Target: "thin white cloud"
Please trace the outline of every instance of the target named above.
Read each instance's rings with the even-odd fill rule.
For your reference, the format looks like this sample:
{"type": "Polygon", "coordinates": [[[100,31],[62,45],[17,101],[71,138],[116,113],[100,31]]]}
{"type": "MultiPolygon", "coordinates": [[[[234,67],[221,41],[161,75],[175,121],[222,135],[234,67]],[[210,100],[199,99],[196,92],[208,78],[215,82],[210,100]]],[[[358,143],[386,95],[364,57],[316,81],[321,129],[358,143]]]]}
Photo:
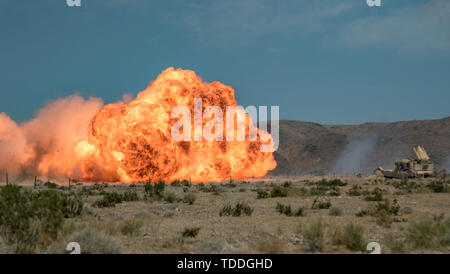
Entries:
{"type": "MultiPolygon", "coordinates": [[[[267,0],[204,0],[189,1],[177,0],[107,0],[110,7],[122,9],[130,9],[146,13],[150,16],[156,16],[171,27],[184,28],[191,38],[211,46],[231,47],[244,45],[262,41],[276,41],[277,37],[296,37],[314,34],[325,43],[329,45],[343,45],[350,48],[357,47],[365,49],[372,46],[404,50],[417,49],[450,49],[450,0],[429,0],[422,4],[405,1],[400,6],[390,5],[388,1],[392,3],[397,0],[383,0],[380,8],[368,8],[364,0],[343,1],[339,0],[285,0],[281,1],[267,0]],[[367,9],[377,9],[381,12],[376,15],[366,15],[367,9]]],[[[276,46],[269,45],[268,51],[279,50],[276,46]]],[[[0,0],[1,3],[8,0],[0,0]]]]}
{"type": "Polygon", "coordinates": [[[240,44],[245,44],[261,37],[269,35],[298,35],[311,33],[320,31],[331,20],[344,14],[350,10],[354,5],[350,2],[331,0],[320,1],[298,0],[270,1],[266,0],[217,0],[213,1],[206,1],[195,4],[188,4],[183,11],[174,12],[169,18],[193,31],[199,40],[221,44],[225,46],[240,44]]]}
{"type": "Polygon", "coordinates": [[[366,45],[381,46],[408,50],[427,49],[450,49],[450,0],[431,0],[424,4],[420,5],[413,5],[400,8],[393,11],[384,16],[373,16],[350,23],[341,30],[340,37],[346,44],[356,46],[366,45]]]}
{"type": "Polygon", "coordinates": [[[152,8],[153,5],[158,4],[162,2],[164,2],[164,0],[130,0],[108,0],[107,4],[112,7],[122,8],[141,9],[145,9],[152,8]]]}

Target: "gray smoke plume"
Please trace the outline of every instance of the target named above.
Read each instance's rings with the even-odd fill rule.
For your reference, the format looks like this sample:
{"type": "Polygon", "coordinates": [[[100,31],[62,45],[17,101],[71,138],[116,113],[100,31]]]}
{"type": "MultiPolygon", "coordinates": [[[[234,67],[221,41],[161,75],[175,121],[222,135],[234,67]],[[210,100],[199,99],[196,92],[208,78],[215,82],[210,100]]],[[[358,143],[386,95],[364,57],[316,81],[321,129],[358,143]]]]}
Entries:
{"type": "Polygon", "coordinates": [[[448,174],[450,171],[450,155],[449,155],[446,160],[442,166],[443,169],[447,169],[446,170],[448,174]]]}
{"type": "Polygon", "coordinates": [[[377,141],[377,137],[371,135],[369,136],[361,136],[350,139],[345,149],[341,152],[340,156],[336,161],[333,168],[333,173],[338,174],[367,173],[371,171],[366,162],[368,155],[374,150],[377,141]]]}

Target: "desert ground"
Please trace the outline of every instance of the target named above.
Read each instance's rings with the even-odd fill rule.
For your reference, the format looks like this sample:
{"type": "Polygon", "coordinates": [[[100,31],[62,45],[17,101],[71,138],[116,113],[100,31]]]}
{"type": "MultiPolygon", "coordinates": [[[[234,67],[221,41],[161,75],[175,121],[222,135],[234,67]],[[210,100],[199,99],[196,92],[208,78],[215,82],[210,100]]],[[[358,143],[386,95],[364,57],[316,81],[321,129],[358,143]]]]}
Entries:
{"type": "MultiPolygon", "coordinates": [[[[70,189],[66,181],[56,185],[41,182],[37,187],[28,181],[21,188],[36,192],[51,189],[82,201],[83,207],[75,216],[65,218],[55,239],[39,240],[32,252],[39,253],[67,253],[66,245],[73,241],[79,242],[82,253],[369,253],[366,248],[368,242],[380,243],[381,253],[450,253],[450,200],[448,175],[438,178],[398,180],[381,178],[374,175],[338,175],[327,176],[270,177],[248,181],[229,181],[218,183],[196,183],[182,182],[166,183],[157,192],[155,185],[137,184],[113,184],[72,182],[70,189]],[[111,198],[113,192],[117,192],[121,198],[111,198]]],[[[4,240],[0,240],[0,253],[17,252],[4,240]]]]}

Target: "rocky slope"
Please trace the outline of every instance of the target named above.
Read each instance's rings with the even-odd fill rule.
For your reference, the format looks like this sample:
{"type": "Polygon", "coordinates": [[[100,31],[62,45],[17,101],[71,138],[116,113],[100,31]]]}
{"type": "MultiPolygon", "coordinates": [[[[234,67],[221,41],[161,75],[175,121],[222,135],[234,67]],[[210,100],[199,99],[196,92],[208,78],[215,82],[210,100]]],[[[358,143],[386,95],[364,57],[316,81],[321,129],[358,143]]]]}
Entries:
{"type": "Polygon", "coordinates": [[[280,142],[279,149],[274,153],[277,164],[277,168],[269,173],[269,175],[298,175],[311,173],[316,174],[345,173],[371,173],[376,166],[392,167],[396,159],[414,157],[412,147],[416,145],[423,145],[434,163],[440,168],[446,168],[450,171],[450,117],[437,120],[408,121],[389,123],[369,123],[358,125],[322,125],[314,123],[285,120],[280,121],[280,142]]]}

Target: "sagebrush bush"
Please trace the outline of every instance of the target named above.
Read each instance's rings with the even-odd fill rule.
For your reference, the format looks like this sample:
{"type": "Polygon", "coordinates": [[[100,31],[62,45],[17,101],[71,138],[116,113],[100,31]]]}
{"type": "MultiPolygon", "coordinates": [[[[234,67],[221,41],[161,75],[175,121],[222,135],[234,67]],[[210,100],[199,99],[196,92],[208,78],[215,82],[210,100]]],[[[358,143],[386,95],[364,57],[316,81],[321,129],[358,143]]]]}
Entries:
{"type": "Polygon", "coordinates": [[[114,206],[118,203],[122,203],[123,200],[124,202],[124,195],[121,194],[117,192],[106,192],[103,194],[103,198],[100,199],[96,201],[91,205],[94,207],[102,208],[111,207],[116,207],[114,206]]]}
{"type": "Polygon", "coordinates": [[[55,190],[47,190],[33,193],[33,192],[25,190],[18,186],[12,185],[4,186],[0,191],[0,233],[7,244],[11,245],[16,253],[28,252],[32,252],[39,243],[46,244],[49,239],[55,240],[62,225],[64,219],[63,206],[65,199],[55,190]]]}
{"type": "Polygon", "coordinates": [[[389,200],[386,200],[382,202],[376,204],[375,209],[376,212],[385,212],[391,215],[398,215],[400,208],[400,207],[397,202],[398,201],[394,199],[392,204],[389,200]]]}
{"type": "Polygon", "coordinates": [[[390,181],[387,183],[391,185],[395,188],[401,190],[395,193],[399,194],[416,193],[423,193],[428,191],[424,185],[416,183],[417,182],[406,180],[408,179],[403,179],[399,182],[395,181],[390,181]]]}
{"type": "Polygon", "coordinates": [[[310,252],[319,252],[323,251],[325,244],[325,232],[326,228],[324,223],[323,223],[321,219],[317,219],[319,220],[314,221],[308,225],[305,226],[300,228],[301,233],[303,237],[304,242],[306,246],[306,250],[310,252]]]}
{"type": "Polygon", "coordinates": [[[418,222],[412,222],[409,226],[407,230],[406,240],[415,248],[433,248],[442,246],[446,246],[450,245],[449,232],[450,234],[450,219],[445,222],[443,216],[436,216],[432,218],[427,218],[422,220],[418,222]]]}
{"type": "Polygon", "coordinates": [[[63,196],[62,201],[62,207],[61,207],[64,218],[72,218],[81,215],[83,208],[84,204],[82,200],[80,198],[76,197],[71,197],[63,196]]]}
{"type": "Polygon", "coordinates": [[[115,207],[116,203],[111,201],[104,198],[102,198],[93,202],[92,205],[94,207],[100,208],[115,207]]]}
{"type": "Polygon", "coordinates": [[[78,191],[78,195],[81,196],[88,196],[96,194],[97,193],[90,188],[92,187],[84,186],[78,191]]]}
{"type": "Polygon", "coordinates": [[[394,222],[394,218],[389,214],[384,211],[381,211],[375,215],[375,221],[378,225],[386,228],[390,228],[393,222],[394,222]]]}
{"type": "Polygon", "coordinates": [[[130,219],[124,220],[120,226],[120,230],[123,235],[135,235],[139,234],[140,230],[143,225],[143,221],[142,220],[133,218],[134,219],[130,219]]]}
{"type": "Polygon", "coordinates": [[[93,228],[88,227],[79,232],[77,232],[71,236],[69,236],[69,242],[76,242],[80,244],[81,254],[117,254],[121,253],[121,243],[119,239],[110,235],[109,235],[102,231],[97,230],[93,228]]]}
{"type": "Polygon", "coordinates": [[[333,244],[344,245],[348,249],[352,251],[364,251],[366,243],[364,236],[364,228],[361,226],[353,223],[349,223],[351,224],[346,225],[343,230],[337,230],[333,236],[333,244]]]}
{"type": "Polygon", "coordinates": [[[327,209],[331,207],[332,205],[330,201],[331,200],[320,198],[314,200],[312,205],[311,208],[314,209],[327,209]]]}
{"type": "Polygon", "coordinates": [[[326,190],[322,189],[324,188],[314,187],[309,190],[309,195],[312,196],[322,196],[326,194],[326,190]]]}
{"type": "Polygon", "coordinates": [[[319,186],[333,187],[346,186],[347,184],[347,183],[340,180],[341,179],[337,179],[329,180],[323,179],[321,180],[311,184],[315,184],[319,186]]]}
{"type": "Polygon", "coordinates": [[[163,195],[166,185],[164,181],[160,181],[156,183],[153,183],[149,182],[144,185],[144,190],[146,194],[148,197],[152,197],[163,198],[163,195]]]}
{"type": "Polygon", "coordinates": [[[294,212],[293,213],[291,206],[289,205],[285,205],[278,203],[277,202],[276,209],[280,214],[283,214],[287,216],[297,216],[295,217],[303,216],[303,208],[296,209],[298,210],[294,212]]]}
{"type": "Polygon", "coordinates": [[[278,203],[277,202],[276,209],[280,214],[283,214],[287,216],[292,216],[292,210],[290,205],[285,205],[278,203]]]}
{"type": "Polygon", "coordinates": [[[153,192],[153,184],[151,182],[147,182],[146,184],[145,182],[144,188],[144,192],[147,194],[153,194],[154,190],[153,192]]]}
{"type": "Polygon", "coordinates": [[[59,186],[58,185],[50,181],[46,181],[48,182],[44,183],[44,187],[45,186],[50,189],[55,189],[59,186]]]}
{"type": "Polygon", "coordinates": [[[356,215],[358,217],[362,217],[367,215],[372,216],[376,218],[376,223],[381,226],[385,227],[389,227],[395,219],[391,216],[398,215],[400,210],[400,206],[398,205],[397,200],[394,199],[392,203],[388,200],[384,200],[383,202],[379,202],[374,206],[367,209],[360,210],[356,215]]]}
{"type": "Polygon", "coordinates": [[[219,214],[221,216],[230,216],[237,217],[243,215],[251,216],[253,210],[249,205],[245,203],[239,202],[233,208],[231,205],[227,205],[223,207],[219,214]]]}
{"type": "Polygon", "coordinates": [[[122,200],[125,201],[129,202],[130,201],[139,201],[139,197],[136,191],[131,190],[127,190],[129,191],[124,192],[122,196],[122,200]]]}
{"type": "Polygon", "coordinates": [[[279,238],[271,237],[272,238],[262,240],[258,242],[256,249],[260,252],[264,254],[281,254],[285,252],[284,250],[285,248],[286,243],[280,239],[279,238]]]}
{"type": "Polygon", "coordinates": [[[201,183],[198,184],[199,190],[199,191],[204,192],[209,192],[215,194],[213,195],[218,195],[223,191],[220,187],[215,184],[210,184],[206,186],[205,184],[201,183]]]}
{"type": "Polygon", "coordinates": [[[174,203],[176,200],[177,199],[175,194],[171,192],[168,192],[164,194],[164,201],[165,201],[169,203],[174,203]]]}
{"type": "Polygon", "coordinates": [[[122,203],[123,199],[123,195],[117,192],[106,192],[105,194],[104,192],[103,198],[112,203],[118,204],[116,203],[122,203]]]}
{"type": "Polygon", "coordinates": [[[198,234],[200,230],[200,227],[192,227],[188,228],[185,228],[182,232],[182,237],[186,238],[188,237],[195,238],[198,234]]]}
{"type": "Polygon", "coordinates": [[[299,187],[301,188],[294,188],[293,187],[292,192],[296,194],[296,196],[307,196],[309,194],[309,190],[308,189],[304,187],[299,187]]]}
{"type": "Polygon", "coordinates": [[[95,183],[94,185],[90,186],[90,189],[94,191],[99,191],[99,192],[103,191],[106,186],[107,188],[107,185],[105,184],[101,184],[95,183]]]}
{"type": "Polygon", "coordinates": [[[448,182],[444,180],[439,180],[441,181],[433,181],[427,184],[426,187],[435,193],[449,193],[450,191],[450,186],[448,182]]]}
{"type": "Polygon", "coordinates": [[[304,209],[302,208],[298,208],[296,212],[295,210],[294,216],[298,217],[303,216],[304,216],[304,209]]]}
{"type": "Polygon", "coordinates": [[[262,199],[267,198],[269,197],[269,193],[268,192],[261,189],[258,189],[256,190],[257,194],[257,199],[262,199]]]}
{"type": "Polygon", "coordinates": [[[162,197],[163,195],[163,193],[165,189],[166,185],[164,181],[160,181],[154,184],[154,194],[159,197],[162,197]]]}
{"type": "Polygon", "coordinates": [[[202,238],[197,240],[194,248],[195,252],[202,254],[217,254],[222,252],[224,248],[225,244],[222,240],[221,240],[214,237],[212,238],[202,238]]]}
{"type": "Polygon", "coordinates": [[[379,188],[375,188],[375,189],[364,197],[365,200],[368,201],[382,201],[383,199],[383,190],[379,188]]]}
{"type": "Polygon", "coordinates": [[[191,193],[189,193],[184,196],[183,201],[184,202],[190,205],[193,205],[196,200],[196,195],[191,193]]]}
{"type": "Polygon", "coordinates": [[[386,246],[390,249],[392,254],[401,254],[405,253],[406,249],[405,244],[403,240],[398,238],[391,234],[386,234],[383,240],[383,241],[386,246]]]}
{"type": "Polygon", "coordinates": [[[349,191],[348,190],[347,195],[352,196],[361,196],[363,194],[363,190],[361,186],[357,185],[353,185],[349,191]]]}
{"type": "Polygon", "coordinates": [[[340,196],[341,194],[341,192],[339,188],[335,188],[337,189],[332,189],[327,192],[326,194],[330,196],[340,196]]]}
{"type": "Polygon", "coordinates": [[[221,210],[219,214],[221,217],[224,216],[234,216],[232,215],[233,213],[233,207],[230,205],[225,205],[221,210]]]}
{"type": "Polygon", "coordinates": [[[273,186],[270,195],[272,198],[277,197],[286,197],[288,194],[288,188],[287,188],[283,186],[273,186]]]}

